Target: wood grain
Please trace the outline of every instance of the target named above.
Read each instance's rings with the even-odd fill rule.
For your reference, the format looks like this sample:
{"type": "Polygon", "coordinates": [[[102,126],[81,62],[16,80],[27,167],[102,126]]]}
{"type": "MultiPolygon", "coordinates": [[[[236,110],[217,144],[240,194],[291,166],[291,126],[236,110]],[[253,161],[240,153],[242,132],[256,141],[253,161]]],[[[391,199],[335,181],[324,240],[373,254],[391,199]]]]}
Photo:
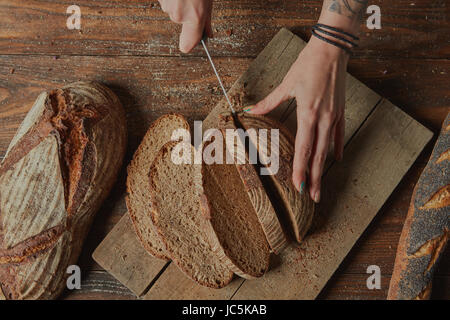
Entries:
{"type": "Polygon", "coordinates": [[[124,285],[132,290],[135,295],[139,297],[144,293],[150,284],[151,280],[155,278],[158,274],[169,262],[152,257],[141,245],[136,235],[129,215],[125,214],[119,222],[96,249],[93,254],[94,260],[115,277],[124,285]]]}
{"type": "Polygon", "coordinates": [[[169,266],[156,281],[151,290],[149,290],[147,294],[143,296],[143,300],[177,300],[181,299],[186,300],[195,300],[199,299],[212,300],[223,299],[224,296],[232,296],[237,290],[244,280],[236,276],[229,285],[221,289],[214,289],[199,285],[188,278],[183,274],[180,271],[173,262],[169,266]]]}
{"type": "MultiPolygon", "coordinates": [[[[73,4],[70,0],[54,1],[26,0],[22,1],[0,0],[0,51],[9,54],[28,54],[31,50],[35,53],[50,55],[72,54],[85,55],[179,55],[178,42],[179,26],[172,23],[156,2],[150,1],[129,0],[125,2],[80,0],[76,4],[81,8],[81,30],[67,30],[66,21],[69,16],[66,12],[67,7],[73,4]]],[[[214,2],[212,22],[216,37],[210,41],[212,54],[216,56],[256,56],[282,27],[289,28],[305,39],[309,38],[310,28],[318,19],[322,4],[321,0],[294,1],[223,0],[214,2]]],[[[385,0],[370,1],[381,8],[381,29],[370,30],[365,25],[365,18],[361,24],[361,44],[355,55],[362,57],[377,57],[381,54],[386,57],[442,57],[446,58],[450,57],[448,9],[446,1],[415,0],[413,4],[408,0],[389,1],[385,0]]],[[[203,52],[198,47],[192,54],[197,55],[203,52]]]]}

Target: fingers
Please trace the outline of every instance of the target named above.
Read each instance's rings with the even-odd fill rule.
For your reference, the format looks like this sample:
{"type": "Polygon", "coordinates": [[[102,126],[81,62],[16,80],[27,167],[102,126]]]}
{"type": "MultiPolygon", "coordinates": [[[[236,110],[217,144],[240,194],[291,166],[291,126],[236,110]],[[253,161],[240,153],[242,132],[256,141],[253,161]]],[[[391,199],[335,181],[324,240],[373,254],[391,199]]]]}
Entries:
{"type": "Polygon", "coordinates": [[[335,159],[340,162],[343,158],[344,142],[345,122],[345,117],[342,115],[340,119],[337,122],[335,127],[334,138],[334,153],[335,159]]]}
{"type": "Polygon", "coordinates": [[[168,13],[171,20],[176,23],[182,24],[182,30],[180,35],[179,46],[181,52],[186,53],[191,51],[200,41],[205,31],[208,37],[212,37],[213,33],[211,23],[212,1],[207,0],[197,1],[169,1],[159,0],[161,7],[164,12],[168,13]]]}
{"type": "Polygon", "coordinates": [[[312,153],[316,132],[316,123],[315,116],[309,115],[305,112],[298,111],[297,116],[298,121],[297,132],[295,142],[295,151],[293,163],[293,175],[292,177],[294,185],[301,194],[306,193],[307,170],[310,157],[312,153]]]}
{"type": "Polygon", "coordinates": [[[180,35],[179,48],[183,53],[187,53],[191,51],[200,41],[202,37],[204,28],[204,23],[193,23],[187,22],[183,23],[182,30],[180,35]]]}
{"type": "Polygon", "coordinates": [[[334,120],[331,116],[327,115],[323,115],[318,122],[317,127],[317,138],[313,152],[311,156],[310,162],[311,166],[310,175],[310,189],[309,189],[311,198],[317,203],[321,200],[320,199],[321,179],[324,165],[328,151],[330,141],[331,129],[333,128],[334,120]]]}
{"type": "Polygon", "coordinates": [[[284,101],[288,99],[289,97],[285,88],[284,84],[282,83],[268,95],[262,100],[255,105],[244,110],[244,111],[248,112],[252,114],[265,114],[269,112],[275,108],[284,101]]]}

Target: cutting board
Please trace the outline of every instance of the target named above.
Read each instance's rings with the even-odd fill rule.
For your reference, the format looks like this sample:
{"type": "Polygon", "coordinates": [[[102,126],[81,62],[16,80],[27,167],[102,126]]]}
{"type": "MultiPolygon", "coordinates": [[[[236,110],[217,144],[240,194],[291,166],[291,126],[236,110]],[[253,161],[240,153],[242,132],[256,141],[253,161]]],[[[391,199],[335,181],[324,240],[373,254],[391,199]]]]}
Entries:
{"type": "MultiPolygon", "coordinates": [[[[344,161],[337,163],[328,157],[324,170],[321,202],[316,211],[315,222],[305,241],[301,245],[291,244],[278,255],[272,255],[270,271],[260,279],[246,280],[237,277],[224,289],[213,289],[199,286],[181,273],[174,264],[154,258],[143,249],[137,239],[127,213],[100,244],[93,254],[94,260],[142,299],[314,299],[322,289],[423,149],[432,136],[431,132],[388,101],[384,99],[348,74],[346,83],[345,142],[344,161]]],[[[262,99],[278,85],[306,43],[286,29],[281,29],[229,91],[230,97],[245,91],[244,105],[251,104],[262,99]]],[[[268,115],[281,121],[295,134],[296,126],[295,100],[291,99],[268,115]]],[[[229,109],[224,98],[216,106],[204,121],[203,130],[217,126],[218,114],[229,109]]]]}

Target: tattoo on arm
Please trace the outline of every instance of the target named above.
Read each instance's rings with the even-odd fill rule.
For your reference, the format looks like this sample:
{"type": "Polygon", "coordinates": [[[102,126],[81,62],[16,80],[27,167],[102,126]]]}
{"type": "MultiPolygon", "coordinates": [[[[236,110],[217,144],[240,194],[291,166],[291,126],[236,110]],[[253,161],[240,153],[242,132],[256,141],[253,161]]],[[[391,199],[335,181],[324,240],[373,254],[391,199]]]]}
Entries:
{"type": "Polygon", "coordinates": [[[327,6],[329,11],[352,18],[361,14],[364,8],[367,6],[368,0],[325,0],[329,2],[327,6]]]}

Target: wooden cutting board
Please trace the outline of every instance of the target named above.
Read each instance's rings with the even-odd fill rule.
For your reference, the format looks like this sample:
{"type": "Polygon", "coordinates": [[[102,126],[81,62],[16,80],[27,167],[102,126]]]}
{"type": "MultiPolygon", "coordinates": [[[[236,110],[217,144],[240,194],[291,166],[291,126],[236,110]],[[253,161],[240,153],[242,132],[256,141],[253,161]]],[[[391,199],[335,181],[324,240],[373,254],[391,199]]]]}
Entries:
{"type": "MultiPolygon", "coordinates": [[[[174,264],[154,258],[143,249],[137,239],[127,213],[100,244],[93,254],[93,258],[104,268],[138,296],[144,299],[314,299],[321,290],[413,163],[432,136],[431,132],[413,119],[348,74],[346,86],[346,117],[344,161],[335,164],[330,156],[324,170],[322,200],[316,211],[315,223],[306,240],[300,245],[290,244],[281,254],[272,256],[270,272],[256,280],[246,280],[236,277],[229,286],[219,290],[207,288],[198,285],[183,275],[174,264]]],[[[252,63],[248,69],[228,92],[230,96],[246,91],[245,104],[252,104],[262,99],[278,85],[305,45],[303,41],[286,29],[282,29],[252,63]]],[[[295,100],[289,100],[268,115],[281,121],[295,134],[296,125],[295,100]]],[[[224,98],[211,112],[203,123],[203,130],[217,126],[217,114],[229,110],[224,98]]]]}

